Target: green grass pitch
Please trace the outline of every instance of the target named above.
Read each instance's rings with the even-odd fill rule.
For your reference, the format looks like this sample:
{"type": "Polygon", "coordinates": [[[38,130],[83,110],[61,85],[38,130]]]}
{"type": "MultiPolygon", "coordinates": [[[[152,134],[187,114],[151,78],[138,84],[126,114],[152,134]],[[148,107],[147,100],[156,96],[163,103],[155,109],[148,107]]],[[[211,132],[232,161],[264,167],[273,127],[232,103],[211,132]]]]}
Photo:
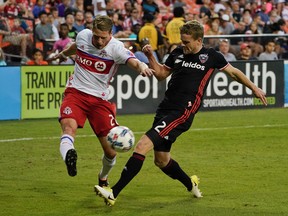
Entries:
{"type": "MultiPolygon", "coordinates": [[[[94,215],[133,216],[171,216],[210,215],[215,216],[260,215],[288,215],[288,112],[287,108],[264,109],[206,112],[198,112],[190,130],[180,136],[172,148],[172,156],[189,175],[197,174],[201,180],[199,187],[203,193],[204,198],[198,199],[193,198],[178,181],[173,180],[164,175],[153,163],[153,153],[149,153],[141,171],[118,197],[115,206],[111,207],[105,206],[103,200],[95,195],[93,188],[97,181],[97,175],[101,166],[102,151],[99,142],[92,132],[88,123],[78,131],[75,144],[78,154],[78,175],[72,178],[67,174],[65,165],[61,158],[59,151],[60,128],[57,119],[48,119],[13,121],[0,121],[0,148],[1,152],[0,163],[0,215],[7,216],[90,216],[94,215]]],[[[136,136],[136,141],[149,128],[153,120],[153,114],[143,115],[120,115],[116,118],[120,124],[127,126],[133,130],[136,136]]],[[[124,166],[132,151],[118,154],[117,163],[109,177],[110,185],[116,183],[124,166]]]]}

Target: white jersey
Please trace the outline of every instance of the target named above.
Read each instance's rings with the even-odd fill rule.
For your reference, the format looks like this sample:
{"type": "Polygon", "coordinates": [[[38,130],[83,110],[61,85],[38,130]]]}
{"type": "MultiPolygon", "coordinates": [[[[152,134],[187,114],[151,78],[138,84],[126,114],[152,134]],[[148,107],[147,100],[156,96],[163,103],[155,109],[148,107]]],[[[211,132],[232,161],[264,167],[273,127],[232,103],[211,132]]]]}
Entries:
{"type": "Polygon", "coordinates": [[[97,49],[92,43],[92,30],[86,29],[78,33],[76,40],[77,49],[76,56],[74,74],[70,78],[67,83],[67,87],[77,88],[78,90],[97,97],[107,100],[108,99],[109,91],[108,89],[110,80],[117,71],[119,64],[124,64],[131,58],[136,58],[132,52],[125,48],[123,43],[113,37],[111,39],[107,45],[102,49],[97,49]]]}

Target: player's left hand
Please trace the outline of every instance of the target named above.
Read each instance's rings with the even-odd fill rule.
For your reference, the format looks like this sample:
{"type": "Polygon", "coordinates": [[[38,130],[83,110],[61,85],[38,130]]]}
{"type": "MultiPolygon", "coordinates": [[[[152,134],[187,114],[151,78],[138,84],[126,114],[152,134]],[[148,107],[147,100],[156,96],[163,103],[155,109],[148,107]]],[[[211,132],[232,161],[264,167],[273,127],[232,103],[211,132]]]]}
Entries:
{"type": "Polygon", "coordinates": [[[267,102],[266,93],[261,89],[257,87],[255,90],[253,90],[254,95],[261,100],[264,105],[267,106],[268,103],[267,102]]]}

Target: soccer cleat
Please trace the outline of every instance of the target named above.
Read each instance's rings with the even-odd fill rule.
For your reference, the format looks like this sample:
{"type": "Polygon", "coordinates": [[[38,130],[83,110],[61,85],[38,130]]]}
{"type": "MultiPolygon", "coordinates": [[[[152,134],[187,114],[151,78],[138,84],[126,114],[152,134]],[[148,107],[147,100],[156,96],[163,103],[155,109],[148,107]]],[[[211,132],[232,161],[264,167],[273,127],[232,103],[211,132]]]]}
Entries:
{"type": "MultiPolygon", "coordinates": [[[[108,189],[110,189],[108,180],[107,179],[105,180],[101,180],[99,177],[98,180],[98,185],[103,188],[104,187],[108,189]]],[[[95,190],[96,194],[97,195],[103,198],[101,194],[100,192],[99,194],[99,192],[95,190]]]]}
{"type": "Polygon", "coordinates": [[[78,175],[77,174],[76,161],[77,163],[77,153],[75,149],[72,149],[68,150],[68,151],[66,155],[65,161],[67,168],[68,174],[73,177],[74,176],[78,175]]]}
{"type": "Polygon", "coordinates": [[[203,197],[201,191],[200,193],[200,188],[199,190],[198,186],[200,182],[200,180],[196,175],[192,175],[194,176],[191,176],[191,181],[193,186],[191,191],[195,198],[199,198],[203,197]]]}
{"type": "Polygon", "coordinates": [[[104,199],[105,204],[111,207],[115,204],[116,199],[114,197],[112,189],[108,187],[102,187],[98,185],[95,185],[94,190],[95,188],[96,195],[97,195],[104,199]]]}

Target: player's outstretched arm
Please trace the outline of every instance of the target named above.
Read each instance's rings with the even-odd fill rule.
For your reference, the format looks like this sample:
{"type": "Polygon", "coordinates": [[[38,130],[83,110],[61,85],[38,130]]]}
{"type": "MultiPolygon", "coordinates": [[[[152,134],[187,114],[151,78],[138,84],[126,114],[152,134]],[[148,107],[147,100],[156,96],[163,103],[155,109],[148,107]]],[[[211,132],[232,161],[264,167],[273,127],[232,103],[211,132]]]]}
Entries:
{"type": "Polygon", "coordinates": [[[60,53],[49,59],[47,60],[52,61],[59,59],[61,61],[59,62],[66,61],[68,57],[68,56],[75,55],[77,50],[77,47],[75,42],[73,43],[68,47],[62,51],[60,53]]]}
{"type": "Polygon", "coordinates": [[[264,105],[267,105],[267,100],[265,92],[261,89],[259,88],[252,82],[247,78],[243,72],[236,68],[231,65],[229,65],[224,69],[224,73],[225,72],[231,76],[232,78],[240,83],[241,83],[250,89],[251,89],[254,95],[261,100],[264,105]]]}
{"type": "Polygon", "coordinates": [[[154,75],[157,79],[157,80],[161,81],[167,78],[170,74],[171,73],[169,69],[162,64],[159,63],[154,56],[153,53],[152,47],[149,45],[145,45],[142,50],[147,57],[149,61],[149,65],[155,72],[154,71],[154,75]]]}
{"type": "Polygon", "coordinates": [[[155,71],[151,69],[144,63],[135,58],[130,58],[127,63],[128,66],[133,69],[139,72],[140,74],[141,75],[145,77],[146,76],[152,76],[154,72],[155,71]]]}

